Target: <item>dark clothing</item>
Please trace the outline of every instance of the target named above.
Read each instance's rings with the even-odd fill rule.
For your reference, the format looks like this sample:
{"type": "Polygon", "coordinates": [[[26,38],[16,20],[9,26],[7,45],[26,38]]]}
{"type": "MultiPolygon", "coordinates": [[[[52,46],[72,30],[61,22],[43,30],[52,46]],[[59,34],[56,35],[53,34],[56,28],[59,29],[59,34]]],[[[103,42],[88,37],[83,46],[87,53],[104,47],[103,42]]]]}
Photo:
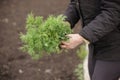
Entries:
{"type": "MultiPolygon", "coordinates": [[[[72,29],[81,17],[84,22],[84,25],[82,30],[80,31],[80,35],[82,36],[89,41],[90,41],[89,48],[90,49],[89,56],[89,62],[88,62],[90,77],[92,78],[94,72],[96,61],[96,60],[113,61],[119,61],[120,63],[120,0],[79,0],[79,4],[80,9],[78,12],[78,9],[76,8],[76,4],[75,0],[71,0],[71,1],[65,13],[66,17],[67,16],[66,20],[70,22],[71,26],[72,29]],[[79,11],[81,12],[82,17],[79,15],[79,11]]],[[[110,79],[105,79],[108,80],[110,79]]],[[[102,66],[101,68],[103,68],[102,66]]]]}
{"type": "Polygon", "coordinates": [[[93,72],[94,74],[94,69],[96,61],[94,54],[94,45],[93,44],[89,44],[89,50],[88,63],[88,68],[90,77],[92,80],[93,72]]]}
{"type": "MultiPolygon", "coordinates": [[[[80,4],[81,5],[79,5],[82,12],[81,11],[83,18],[83,22],[84,20],[85,25],[79,34],[91,42],[94,46],[94,55],[97,59],[106,60],[120,60],[120,30],[117,28],[120,28],[120,0],[79,0],[80,4]]],[[[65,14],[67,17],[67,22],[68,20],[71,24],[72,29],[76,23],[80,19],[81,19],[77,9],[76,6],[75,0],[71,0],[71,2],[68,7],[65,14]]]]}
{"type": "Polygon", "coordinates": [[[110,61],[105,61],[97,60],[95,66],[94,72],[93,75],[92,80],[118,80],[120,75],[120,60],[119,62],[115,61],[117,62],[112,61],[108,62],[110,61]],[[113,65],[114,65],[114,66],[113,67],[113,65]],[[104,68],[101,68],[102,67],[104,68]]]}

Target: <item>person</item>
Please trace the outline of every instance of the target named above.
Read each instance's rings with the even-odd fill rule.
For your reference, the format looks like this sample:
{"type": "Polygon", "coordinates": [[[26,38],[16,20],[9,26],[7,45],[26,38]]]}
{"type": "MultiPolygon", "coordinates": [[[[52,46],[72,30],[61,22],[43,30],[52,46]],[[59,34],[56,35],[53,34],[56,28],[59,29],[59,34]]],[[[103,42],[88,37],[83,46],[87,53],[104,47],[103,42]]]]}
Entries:
{"type": "Polygon", "coordinates": [[[89,57],[88,61],[89,73],[91,80],[118,80],[118,79],[120,76],[120,0],[71,0],[65,12],[65,16],[67,17],[65,21],[68,22],[71,26],[71,28],[74,28],[75,24],[80,20],[82,21],[82,31],[81,29],[80,33],[74,34],[70,34],[66,35],[70,38],[69,42],[62,41],[61,48],[68,49],[73,49],[77,46],[78,46],[84,42],[89,42],[89,57]]]}

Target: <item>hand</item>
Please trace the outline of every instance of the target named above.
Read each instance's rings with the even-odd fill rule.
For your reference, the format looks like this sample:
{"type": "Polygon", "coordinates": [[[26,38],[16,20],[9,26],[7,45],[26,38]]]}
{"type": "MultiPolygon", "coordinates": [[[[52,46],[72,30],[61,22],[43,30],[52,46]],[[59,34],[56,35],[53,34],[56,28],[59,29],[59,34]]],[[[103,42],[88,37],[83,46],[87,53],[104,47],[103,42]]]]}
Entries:
{"type": "Polygon", "coordinates": [[[84,42],[84,38],[78,34],[68,34],[67,36],[69,39],[69,41],[64,42],[66,41],[62,41],[61,45],[60,46],[61,48],[68,49],[73,49],[84,42]]]}

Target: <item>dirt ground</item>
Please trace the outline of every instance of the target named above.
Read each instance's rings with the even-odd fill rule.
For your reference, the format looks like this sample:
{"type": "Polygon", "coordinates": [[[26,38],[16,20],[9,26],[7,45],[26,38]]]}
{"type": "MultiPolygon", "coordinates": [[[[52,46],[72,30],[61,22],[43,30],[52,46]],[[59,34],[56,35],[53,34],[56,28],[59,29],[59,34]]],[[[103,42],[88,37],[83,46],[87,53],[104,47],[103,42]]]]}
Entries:
{"type": "Polygon", "coordinates": [[[74,74],[74,70],[80,61],[76,55],[75,52],[77,50],[71,50],[67,53],[63,52],[62,54],[56,55],[46,56],[41,59],[36,61],[32,60],[30,56],[26,53],[21,52],[18,48],[22,45],[20,40],[19,37],[19,33],[25,31],[25,21],[28,13],[32,12],[31,11],[36,15],[40,15],[46,17],[51,14],[55,14],[56,15],[64,13],[65,10],[69,1],[70,0],[0,0],[0,80],[77,80],[74,74]]]}

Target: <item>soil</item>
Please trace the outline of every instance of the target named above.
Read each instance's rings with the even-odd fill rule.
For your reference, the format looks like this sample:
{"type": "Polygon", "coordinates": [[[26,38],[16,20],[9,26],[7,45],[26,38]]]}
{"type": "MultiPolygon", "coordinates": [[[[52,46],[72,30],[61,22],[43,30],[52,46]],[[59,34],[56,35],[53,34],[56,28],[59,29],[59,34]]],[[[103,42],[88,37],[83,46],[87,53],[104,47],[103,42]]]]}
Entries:
{"type": "Polygon", "coordinates": [[[28,14],[28,13],[32,12],[36,15],[40,15],[46,17],[51,14],[57,15],[60,14],[64,13],[65,9],[66,9],[69,2],[69,0],[56,0],[58,1],[52,0],[1,0],[0,3],[0,80],[77,80],[76,77],[74,73],[74,71],[76,67],[80,62],[80,61],[76,54],[75,55],[76,49],[72,50],[67,51],[69,52],[64,52],[61,54],[54,54],[50,56],[46,56],[38,60],[32,60],[30,56],[26,53],[23,53],[23,52],[19,50],[19,48],[22,44],[19,38],[20,31],[21,32],[25,32],[25,21],[28,14]]]}

